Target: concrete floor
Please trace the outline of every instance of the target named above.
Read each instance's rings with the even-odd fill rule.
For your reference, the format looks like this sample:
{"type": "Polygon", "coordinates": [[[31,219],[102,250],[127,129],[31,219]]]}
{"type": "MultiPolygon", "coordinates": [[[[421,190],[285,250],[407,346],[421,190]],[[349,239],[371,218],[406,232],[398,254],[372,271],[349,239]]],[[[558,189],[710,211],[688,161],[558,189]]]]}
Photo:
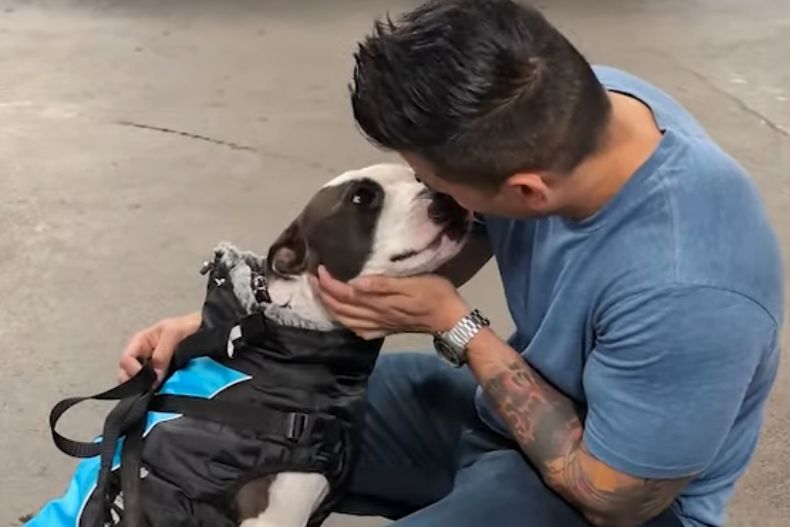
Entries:
{"type": "MultiPolygon", "coordinates": [[[[164,316],[196,309],[203,295],[198,266],[214,243],[225,238],[262,250],[301,206],[310,190],[341,169],[382,159],[357,133],[348,110],[347,91],[353,45],[370,27],[372,17],[411,6],[408,1],[248,1],[0,0],[0,344],[4,358],[0,380],[0,527],[17,525],[17,518],[62,492],[74,463],[57,452],[49,439],[45,416],[56,399],[106,387],[114,378],[116,357],[131,332],[164,316]],[[153,128],[194,133],[189,137],[153,128]]],[[[784,246],[790,246],[790,0],[547,1],[545,10],[594,61],[623,67],[656,82],[689,106],[715,137],[750,169],[764,194],[784,246]]],[[[790,371],[785,364],[774,392],[759,453],[737,491],[730,526],[785,527],[790,517],[790,445],[790,371]]],[[[509,324],[493,268],[489,268],[465,290],[505,331],[509,324]]],[[[65,431],[98,431],[98,407],[69,419],[65,431]]],[[[393,339],[389,348],[426,347],[423,339],[393,339]]],[[[332,519],[334,526],[373,525],[379,520],[332,519]]]]}

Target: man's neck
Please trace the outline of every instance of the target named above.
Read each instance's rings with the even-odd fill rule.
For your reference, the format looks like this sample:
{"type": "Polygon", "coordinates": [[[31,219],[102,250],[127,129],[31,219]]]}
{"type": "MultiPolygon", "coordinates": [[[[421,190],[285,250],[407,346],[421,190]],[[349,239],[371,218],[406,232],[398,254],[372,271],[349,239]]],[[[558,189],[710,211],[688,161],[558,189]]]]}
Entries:
{"type": "Polygon", "coordinates": [[[631,97],[614,93],[609,93],[612,104],[612,114],[600,151],[579,165],[568,177],[569,188],[573,189],[569,206],[562,210],[561,214],[575,220],[581,220],[594,214],[603,207],[615,196],[631,177],[647,160],[657,148],[662,135],[649,108],[639,101],[631,97]]]}

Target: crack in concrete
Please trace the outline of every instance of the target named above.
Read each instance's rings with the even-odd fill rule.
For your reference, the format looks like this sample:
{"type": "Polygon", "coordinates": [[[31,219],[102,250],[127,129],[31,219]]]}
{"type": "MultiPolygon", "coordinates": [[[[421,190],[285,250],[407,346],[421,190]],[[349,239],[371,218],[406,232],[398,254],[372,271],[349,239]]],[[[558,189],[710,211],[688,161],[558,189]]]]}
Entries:
{"type": "Polygon", "coordinates": [[[117,123],[122,126],[132,127],[152,131],[181,136],[191,139],[198,140],[226,147],[234,150],[256,152],[259,150],[250,146],[198,134],[191,132],[165,127],[156,126],[127,120],[122,120],[117,123]]]}
{"type": "Polygon", "coordinates": [[[325,165],[318,161],[278,152],[265,148],[255,148],[251,146],[215,138],[187,131],[166,127],[157,126],[128,120],[121,120],[116,123],[123,126],[169,134],[176,135],[190,139],[206,142],[222,146],[238,151],[244,151],[257,153],[272,158],[299,164],[304,165],[312,169],[319,169],[333,174],[338,173],[336,168],[325,165]]]}
{"type": "Polygon", "coordinates": [[[785,137],[790,138],[790,129],[776,122],[758,110],[749,105],[748,103],[736,95],[720,87],[704,74],[689,66],[681,62],[673,56],[665,52],[655,49],[649,49],[649,51],[666,59],[701,82],[714,91],[730,100],[742,111],[756,118],[774,132],[785,137]]]}
{"type": "Polygon", "coordinates": [[[718,93],[726,97],[738,106],[744,112],[758,119],[769,128],[775,132],[786,137],[790,137],[790,129],[787,128],[776,122],[758,110],[754,108],[738,96],[720,87],[703,74],[697,71],[692,68],[680,65],[683,69],[702,82],[707,86],[718,93]]]}

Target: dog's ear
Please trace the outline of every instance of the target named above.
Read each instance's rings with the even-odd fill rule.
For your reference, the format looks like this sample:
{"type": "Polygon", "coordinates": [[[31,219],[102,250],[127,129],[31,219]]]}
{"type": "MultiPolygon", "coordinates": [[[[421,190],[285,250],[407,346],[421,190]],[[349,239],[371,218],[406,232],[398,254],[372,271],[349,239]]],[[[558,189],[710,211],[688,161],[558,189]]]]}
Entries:
{"type": "Polygon", "coordinates": [[[266,261],[267,271],[274,274],[285,278],[301,274],[310,268],[311,252],[306,238],[298,222],[294,221],[278,238],[271,246],[266,261]]]}

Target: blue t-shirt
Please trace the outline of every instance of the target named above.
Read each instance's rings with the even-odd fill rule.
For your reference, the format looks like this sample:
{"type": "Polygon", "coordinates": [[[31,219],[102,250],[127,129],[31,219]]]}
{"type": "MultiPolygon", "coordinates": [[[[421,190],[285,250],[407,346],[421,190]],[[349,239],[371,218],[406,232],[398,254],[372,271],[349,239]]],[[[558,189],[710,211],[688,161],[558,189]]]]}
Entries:
{"type": "MultiPolygon", "coordinates": [[[[487,216],[484,220],[502,277],[509,309],[517,329],[510,342],[542,376],[586,408],[584,442],[594,457],[627,474],[647,478],[674,478],[699,474],[673,505],[686,526],[722,526],[733,487],[754,451],[762,421],[763,407],[777,370],[784,294],[781,259],[778,243],[755,187],[742,167],[718,147],[688,112],[662,91],[625,72],[601,67],[595,70],[606,89],[635,97],[650,107],[664,136],[654,153],[605,207],[593,216],[577,223],[561,217],[519,220],[487,216]]],[[[507,433],[480,391],[476,400],[480,416],[492,427],[507,433]]]]}

